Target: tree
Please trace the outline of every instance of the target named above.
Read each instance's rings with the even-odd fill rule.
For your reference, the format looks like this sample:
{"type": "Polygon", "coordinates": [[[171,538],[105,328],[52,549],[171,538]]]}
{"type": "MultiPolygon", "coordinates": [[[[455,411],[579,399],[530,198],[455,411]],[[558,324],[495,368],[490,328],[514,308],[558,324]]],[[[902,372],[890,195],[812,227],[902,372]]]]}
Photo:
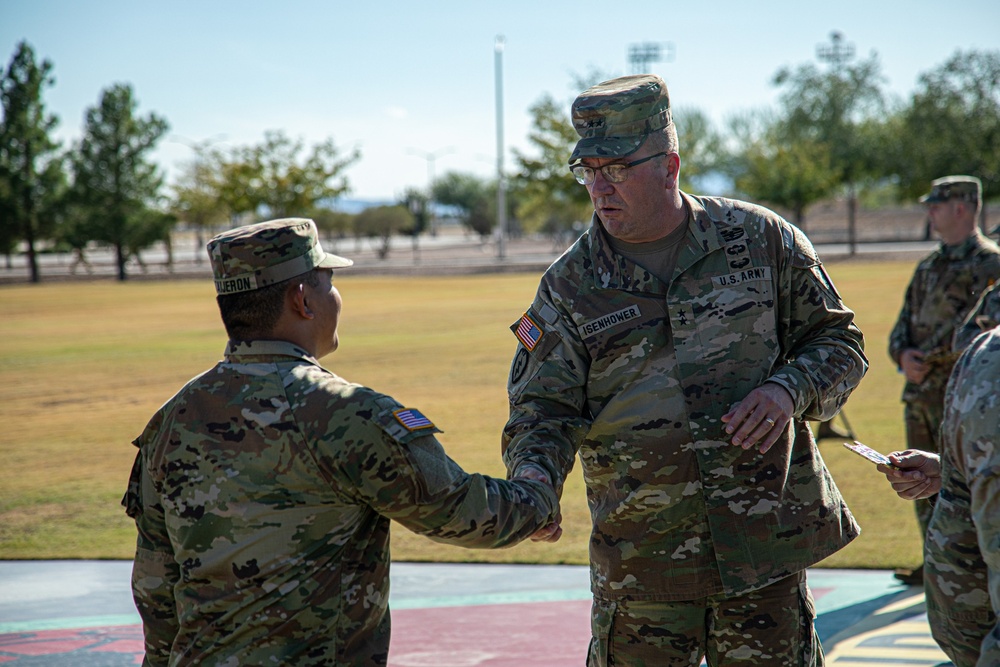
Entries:
{"type": "Polygon", "coordinates": [[[432,199],[441,204],[453,207],[461,211],[462,224],[482,237],[488,236],[493,228],[495,216],[490,214],[495,205],[495,192],[488,182],[471,174],[450,172],[435,181],[432,188],[432,199]]]}
{"type": "Polygon", "coordinates": [[[281,131],[267,131],[261,144],[234,148],[220,157],[221,189],[222,199],[233,215],[264,213],[268,218],[295,217],[302,216],[315,209],[321,201],[338,198],[350,189],[343,172],[361,156],[357,148],[342,157],[331,138],[313,146],[309,155],[301,156],[305,146],[301,140],[292,140],[281,131]]]}
{"type": "Polygon", "coordinates": [[[116,84],[103,92],[98,105],[87,110],[83,136],[73,159],[74,182],[73,193],[74,202],[82,208],[91,240],[105,241],[115,247],[119,281],[127,278],[126,261],[138,248],[139,240],[150,238],[145,227],[149,209],[157,203],[162,178],[156,166],[148,160],[148,155],[169,127],[166,121],[152,113],[146,117],[136,116],[137,103],[128,84],[116,84]]]}
{"type": "Polygon", "coordinates": [[[392,236],[412,228],[414,224],[414,217],[405,206],[395,205],[393,206],[378,206],[366,208],[356,216],[355,221],[357,231],[360,236],[379,239],[377,255],[380,260],[388,257],[392,236]]]}
{"type": "Polygon", "coordinates": [[[837,184],[837,173],[832,167],[829,147],[821,143],[806,141],[790,144],[763,140],[749,147],[744,156],[745,172],[733,182],[740,191],[746,192],[754,199],[791,209],[794,223],[805,230],[805,210],[811,204],[827,196],[837,184]]]}
{"type": "Polygon", "coordinates": [[[949,174],[973,174],[982,180],[984,201],[1000,196],[1000,51],[960,51],[939,67],[920,76],[918,87],[907,106],[902,112],[896,130],[897,145],[902,148],[896,155],[895,172],[898,176],[901,196],[910,201],[927,191],[931,180],[949,174]]]}
{"type": "Polygon", "coordinates": [[[218,154],[211,152],[206,144],[198,144],[193,147],[195,158],[184,165],[177,182],[172,186],[173,194],[171,209],[174,216],[192,226],[196,233],[195,263],[200,264],[203,260],[205,241],[204,235],[206,231],[229,218],[229,211],[222,193],[220,161],[218,154]]]}
{"type": "Polygon", "coordinates": [[[56,117],[46,114],[41,91],[54,83],[51,61],[36,62],[33,49],[22,40],[0,80],[0,98],[4,115],[0,121],[0,248],[9,256],[18,240],[25,240],[32,283],[41,281],[35,252],[38,240],[50,232],[53,226],[53,209],[58,206],[58,194],[64,181],[62,159],[58,153],[59,145],[48,136],[58,121],[56,117]]]}
{"type": "Polygon", "coordinates": [[[837,183],[846,188],[848,195],[848,226],[852,250],[855,240],[855,221],[857,188],[866,181],[880,178],[885,174],[882,157],[869,139],[878,123],[885,116],[886,104],[881,87],[883,79],[877,55],[873,52],[869,58],[851,66],[847,63],[853,56],[853,50],[845,45],[839,33],[832,33],[830,46],[821,51],[821,57],[832,64],[828,71],[822,72],[812,64],[801,65],[797,69],[781,68],[773,79],[774,84],[785,89],[781,96],[784,117],[775,125],[776,141],[811,146],[825,145],[829,148],[830,165],[837,175],[837,183]]]}
{"type": "Polygon", "coordinates": [[[697,108],[689,107],[681,107],[673,111],[673,117],[676,127],[681,158],[680,186],[683,191],[692,192],[696,190],[696,183],[702,178],[718,170],[724,153],[724,143],[722,137],[714,128],[708,116],[697,108]]]}
{"type": "Polygon", "coordinates": [[[514,188],[519,192],[520,206],[520,219],[526,231],[544,231],[555,234],[571,228],[576,223],[589,220],[592,208],[587,189],[576,182],[569,170],[569,158],[579,136],[569,120],[568,112],[554,101],[551,96],[545,95],[529,109],[533,124],[527,139],[534,149],[535,157],[513,148],[514,156],[518,171],[514,179],[514,188]]]}

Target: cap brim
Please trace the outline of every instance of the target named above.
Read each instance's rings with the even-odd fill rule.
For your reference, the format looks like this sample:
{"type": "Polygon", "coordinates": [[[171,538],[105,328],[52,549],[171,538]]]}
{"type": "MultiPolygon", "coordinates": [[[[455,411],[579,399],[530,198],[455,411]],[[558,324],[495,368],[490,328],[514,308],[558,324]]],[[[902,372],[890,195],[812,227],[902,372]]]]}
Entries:
{"type": "Polygon", "coordinates": [[[316,268],[343,268],[351,266],[354,264],[353,260],[348,259],[331,253],[325,253],[324,258],[316,264],[316,268]]]}
{"type": "Polygon", "coordinates": [[[929,194],[921,197],[918,201],[923,204],[936,203],[946,201],[949,199],[938,196],[929,194]]]}
{"type": "Polygon", "coordinates": [[[584,158],[621,158],[630,155],[639,149],[648,135],[639,136],[587,138],[578,141],[569,161],[570,166],[574,166],[584,158]]]}

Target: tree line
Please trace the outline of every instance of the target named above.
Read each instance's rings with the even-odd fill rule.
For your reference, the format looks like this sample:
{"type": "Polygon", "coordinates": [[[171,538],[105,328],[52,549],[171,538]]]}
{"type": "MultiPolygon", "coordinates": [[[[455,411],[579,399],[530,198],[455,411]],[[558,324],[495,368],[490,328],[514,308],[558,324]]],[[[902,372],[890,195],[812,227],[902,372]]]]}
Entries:
{"type": "MultiPolygon", "coordinates": [[[[41,280],[36,255],[43,249],[71,250],[81,258],[92,242],[114,248],[119,280],[126,280],[128,260],[159,241],[170,251],[171,232],[181,223],[195,231],[199,250],[210,232],[222,227],[282,216],[312,216],[325,235],[377,238],[379,257],[388,256],[392,236],[408,233],[414,241],[433,228],[434,214],[445,206],[470,230],[486,238],[496,230],[497,181],[459,172],[449,172],[423,190],[409,188],[393,204],[349,214],[336,210],[335,202],[349,191],[348,169],[361,158],[359,150],[341,150],[331,138],[310,147],[279,130],[267,131],[259,144],[225,147],[206,141],[192,145],[193,156],[169,187],[150,154],[170,129],[167,120],[154,113],[140,114],[132,86],[122,83],[109,86],[86,112],[80,140],[65,148],[50,137],[59,120],[46,111],[43,92],[54,83],[52,62],[37,57],[28,42],[21,42],[0,77],[0,249],[10,266],[12,253],[23,247],[33,283],[41,280]]],[[[806,209],[816,201],[839,196],[849,201],[847,227],[851,241],[858,200],[912,202],[940,175],[963,173],[980,177],[987,202],[1000,195],[1000,51],[960,51],[920,77],[915,91],[905,100],[889,98],[876,52],[854,63],[839,34],[833,32],[825,63],[806,63],[777,71],[770,82],[780,90],[778,106],[736,113],[718,129],[700,109],[685,106],[675,110],[682,160],[682,189],[695,192],[709,178],[726,183],[729,194],[774,206],[807,230],[806,209]]],[[[568,158],[577,139],[568,115],[569,103],[545,94],[531,108],[530,151],[514,151],[515,170],[504,182],[510,233],[564,234],[587,223],[592,210],[587,192],[568,173],[568,158]]],[[[577,90],[606,77],[593,72],[574,81],[577,90]]]]}

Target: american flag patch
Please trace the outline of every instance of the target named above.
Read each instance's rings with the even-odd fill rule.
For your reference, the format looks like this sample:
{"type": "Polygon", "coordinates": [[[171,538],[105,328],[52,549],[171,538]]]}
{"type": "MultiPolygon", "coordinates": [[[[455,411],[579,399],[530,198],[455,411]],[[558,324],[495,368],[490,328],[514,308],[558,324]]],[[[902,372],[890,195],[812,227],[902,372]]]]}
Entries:
{"type": "Polygon", "coordinates": [[[393,412],[394,417],[409,431],[413,431],[425,428],[433,428],[434,424],[416,409],[400,409],[393,412]]]}
{"type": "Polygon", "coordinates": [[[542,335],[542,331],[529,316],[526,312],[522,317],[520,322],[515,332],[516,336],[523,345],[530,351],[536,347],[542,335]]]}

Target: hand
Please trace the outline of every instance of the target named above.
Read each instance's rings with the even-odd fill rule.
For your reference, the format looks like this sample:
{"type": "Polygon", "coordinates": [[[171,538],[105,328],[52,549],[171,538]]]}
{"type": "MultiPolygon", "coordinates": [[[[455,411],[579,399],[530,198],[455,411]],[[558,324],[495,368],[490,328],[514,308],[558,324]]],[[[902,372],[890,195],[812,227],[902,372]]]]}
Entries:
{"type": "Polygon", "coordinates": [[[726,425],[726,433],[732,435],[732,443],[745,449],[749,449],[758,444],[760,453],[766,453],[784,432],[791,419],[794,409],[794,403],[788,391],[780,385],[772,382],[767,382],[752,391],[721,418],[726,425]]]}
{"type": "Polygon", "coordinates": [[[942,484],[940,460],[939,455],[919,450],[907,450],[900,452],[889,453],[888,457],[895,467],[890,467],[880,464],[876,468],[884,474],[892,487],[899,497],[908,500],[924,499],[935,495],[940,489],[942,484]]]}
{"type": "MultiPolygon", "coordinates": [[[[562,534],[561,521],[561,512],[558,512],[554,521],[539,529],[528,537],[533,541],[540,542],[555,542],[559,540],[562,534]]],[[[518,475],[513,479],[528,479],[541,482],[545,484],[552,485],[547,474],[537,467],[528,465],[518,469],[518,475]]]]}
{"type": "Polygon", "coordinates": [[[929,366],[924,363],[924,353],[917,349],[911,348],[903,351],[900,357],[900,367],[907,381],[916,384],[921,384],[924,380],[929,370],[929,366]]]}

